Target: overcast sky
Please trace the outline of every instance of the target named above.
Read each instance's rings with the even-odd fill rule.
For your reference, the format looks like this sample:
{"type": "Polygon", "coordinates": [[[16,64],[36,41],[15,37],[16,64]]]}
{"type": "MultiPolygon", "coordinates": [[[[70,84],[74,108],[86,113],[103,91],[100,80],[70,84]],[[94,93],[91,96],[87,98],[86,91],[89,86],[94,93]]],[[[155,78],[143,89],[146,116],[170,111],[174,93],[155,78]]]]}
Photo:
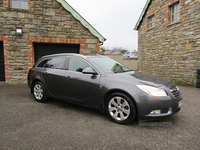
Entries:
{"type": "Polygon", "coordinates": [[[147,0],[65,0],[86,20],[102,35],[107,39],[104,43],[103,46],[107,48],[111,49],[115,47],[119,47],[124,48],[130,51],[137,50],[138,43],[137,45],[138,40],[137,31],[133,30],[144,7],[147,0]]]}

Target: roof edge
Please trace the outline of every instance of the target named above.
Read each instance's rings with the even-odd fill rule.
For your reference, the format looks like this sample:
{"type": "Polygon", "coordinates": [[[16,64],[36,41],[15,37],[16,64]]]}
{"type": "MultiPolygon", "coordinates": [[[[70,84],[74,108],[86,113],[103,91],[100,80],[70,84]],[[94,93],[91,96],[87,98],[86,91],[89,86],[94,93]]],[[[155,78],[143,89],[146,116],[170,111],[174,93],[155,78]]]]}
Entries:
{"type": "Polygon", "coordinates": [[[107,40],[97,31],[97,30],[82,17],[79,13],[64,0],[55,0],[58,2],[68,11],[72,14],[73,18],[74,17],[81,22],[81,24],[85,27],[95,36],[99,39],[99,41],[103,43],[103,42],[107,40]]]}
{"type": "Polygon", "coordinates": [[[147,1],[140,16],[134,28],[134,30],[138,30],[139,27],[144,16],[146,11],[148,8],[150,4],[151,0],[147,0],[147,1]]]}

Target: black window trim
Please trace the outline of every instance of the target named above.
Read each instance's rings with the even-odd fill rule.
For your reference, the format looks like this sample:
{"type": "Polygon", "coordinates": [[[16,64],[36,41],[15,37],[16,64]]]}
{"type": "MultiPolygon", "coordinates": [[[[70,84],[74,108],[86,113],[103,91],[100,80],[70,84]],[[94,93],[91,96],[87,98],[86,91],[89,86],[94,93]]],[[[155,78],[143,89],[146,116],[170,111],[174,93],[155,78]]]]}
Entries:
{"type": "MultiPolygon", "coordinates": [[[[53,58],[56,58],[61,57],[65,58],[65,62],[63,66],[63,69],[56,69],[59,70],[67,70],[68,57],[64,56],[56,56],[54,57],[50,57],[41,59],[35,66],[35,68],[44,68],[46,67],[39,67],[38,65],[42,62],[46,60],[49,60],[50,62],[50,66],[51,64],[51,62],[53,58]]],[[[49,67],[49,69],[55,69],[57,68],[53,68],[49,67]]],[[[46,69],[47,69],[48,68],[46,68],[46,69]]]]}

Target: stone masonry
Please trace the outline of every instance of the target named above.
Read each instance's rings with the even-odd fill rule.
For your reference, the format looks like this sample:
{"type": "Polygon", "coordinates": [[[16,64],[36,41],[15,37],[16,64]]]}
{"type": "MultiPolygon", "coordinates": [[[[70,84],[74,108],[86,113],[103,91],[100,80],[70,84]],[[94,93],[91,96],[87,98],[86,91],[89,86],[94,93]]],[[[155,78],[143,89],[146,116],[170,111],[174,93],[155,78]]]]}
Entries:
{"type": "Polygon", "coordinates": [[[143,72],[149,73],[160,76],[165,77],[174,81],[178,83],[194,85],[196,82],[196,73],[197,69],[200,69],[200,0],[152,0],[146,12],[140,25],[138,30],[139,40],[139,54],[140,58],[139,69],[143,72]],[[180,11],[180,19],[178,22],[171,24],[169,22],[169,5],[176,2],[179,2],[181,6],[180,11]],[[153,13],[155,16],[155,27],[148,29],[147,26],[147,17],[153,13]]]}
{"type": "Polygon", "coordinates": [[[98,39],[86,28],[67,11],[63,8],[61,4],[54,0],[29,0],[29,10],[15,9],[9,7],[9,0],[0,0],[0,41],[3,41],[4,51],[5,74],[5,78],[6,83],[26,83],[27,74],[29,69],[33,66],[34,62],[34,53],[33,42],[61,43],[80,44],[80,54],[98,54],[100,49],[100,43],[98,39]],[[21,28],[23,32],[23,36],[16,35],[16,28],[21,28]]]}

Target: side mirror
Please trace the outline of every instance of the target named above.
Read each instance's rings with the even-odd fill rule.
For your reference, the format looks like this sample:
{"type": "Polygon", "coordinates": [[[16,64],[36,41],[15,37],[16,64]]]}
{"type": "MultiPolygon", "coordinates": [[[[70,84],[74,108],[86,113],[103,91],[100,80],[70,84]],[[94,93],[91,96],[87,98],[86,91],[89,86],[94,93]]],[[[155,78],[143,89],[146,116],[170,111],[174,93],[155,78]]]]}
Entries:
{"type": "Polygon", "coordinates": [[[88,67],[82,70],[83,75],[84,74],[89,74],[96,75],[97,73],[93,68],[89,67],[88,67]]]}

